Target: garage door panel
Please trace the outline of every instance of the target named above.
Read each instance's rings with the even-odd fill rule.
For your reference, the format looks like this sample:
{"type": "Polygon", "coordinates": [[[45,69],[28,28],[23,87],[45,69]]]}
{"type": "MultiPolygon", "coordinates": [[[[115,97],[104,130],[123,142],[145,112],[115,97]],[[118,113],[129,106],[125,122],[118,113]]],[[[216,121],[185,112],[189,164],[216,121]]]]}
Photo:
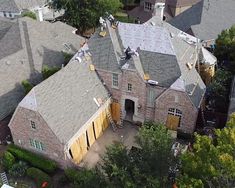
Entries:
{"type": "Polygon", "coordinates": [[[95,143],[95,138],[94,131],[92,123],[88,128],[87,130],[87,134],[90,147],[92,144],[93,146],[94,141],[95,143]]]}
{"type": "Polygon", "coordinates": [[[79,140],[75,140],[77,141],[73,141],[75,142],[71,145],[70,149],[73,157],[73,159],[75,163],[79,163],[82,159],[83,156],[82,153],[80,146],[79,140]]]}

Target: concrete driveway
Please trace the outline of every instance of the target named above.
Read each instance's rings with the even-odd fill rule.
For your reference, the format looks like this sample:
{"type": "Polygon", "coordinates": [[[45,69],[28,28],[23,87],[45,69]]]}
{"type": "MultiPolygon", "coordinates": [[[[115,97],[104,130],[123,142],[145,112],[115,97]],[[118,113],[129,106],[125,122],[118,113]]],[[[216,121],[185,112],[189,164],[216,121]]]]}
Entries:
{"type": "Polygon", "coordinates": [[[104,155],[106,151],[106,147],[116,142],[123,142],[123,143],[129,150],[132,146],[137,145],[134,143],[135,139],[136,134],[137,136],[138,131],[138,127],[128,122],[124,121],[124,125],[122,129],[119,129],[115,132],[113,131],[111,126],[105,130],[105,131],[101,137],[96,140],[96,141],[89,150],[83,160],[79,165],[81,167],[91,168],[95,166],[98,162],[101,162],[101,159],[103,155],[104,155]]]}

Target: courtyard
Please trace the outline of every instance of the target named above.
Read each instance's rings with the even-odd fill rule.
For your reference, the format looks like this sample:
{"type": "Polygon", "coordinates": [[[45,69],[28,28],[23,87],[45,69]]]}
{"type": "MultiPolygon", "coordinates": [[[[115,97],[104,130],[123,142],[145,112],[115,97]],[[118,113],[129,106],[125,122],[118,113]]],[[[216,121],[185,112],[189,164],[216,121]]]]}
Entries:
{"type": "Polygon", "coordinates": [[[124,121],[123,124],[124,124],[123,128],[118,129],[114,132],[111,126],[107,129],[106,129],[101,137],[96,140],[96,141],[90,148],[83,160],[79,165],[80,167],[93,168],[96,164],[100,162],[106,151],[106,147],[116,142],[121,142],[128,148],[126,149],[131,149],[132,146],[136,146],[135,140],[135,136],[137,135],[139,127],[127,121],[124,121]]]}

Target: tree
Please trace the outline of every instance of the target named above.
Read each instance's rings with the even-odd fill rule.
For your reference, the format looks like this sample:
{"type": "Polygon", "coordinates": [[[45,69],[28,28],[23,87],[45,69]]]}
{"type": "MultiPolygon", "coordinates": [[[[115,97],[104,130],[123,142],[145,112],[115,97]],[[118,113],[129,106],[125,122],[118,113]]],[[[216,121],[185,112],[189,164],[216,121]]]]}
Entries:
{"type": "Polygon", "coordinates": [[[216,139],[214,140],[206,136],[196,135],[196,141],[193,147],[193,152],[187,152],[181,156],[182,162],[182,174],[178,180],[180,187],[220,187],[226,188],[235,187],[235,114],[233,114],[230,121],[224,129],[220,129],[216,130],[216,139]]]}
{"type": "Polygon", "coordinates": [[[50,2],[50,7],[55,9],[58,10],[64,9],[65,10],[64,19],[71,25],[75,27],[79,30],[79,32],[83,34],[86,30],[97,26],[98,25],[98,21],[100,16],[104,16],[106,12],[108,12],[112,14],[116,13],[122,5],[119,0],[52,0],[54,1],[50,2]]]}
{"type": "Polygon", "coordinates": [[[121,144],[116,144],[111,146],[107,148],[107,152],[104,158],[104,163],[102,167],[109,179],[110,187],[166,187],[170,185],[167,179],[169,167],[174,164],[174,158],[171,149],[173,141],[165,126],[161,124],[157,123],[149,122],[144,125],[140,130],[137,136],[136,141],[140,148],[137,148],[128,152],[126,148],[121,144]]]}
{"type": "Polygon", "coordinates": [[[56,67],[51,67],[51,68],[46,65],[44,65],[42,69],[42,74],[44,81],[46,79],[60,70],[60,68],[56,67]]]}
{"type": "Polygon", "coordinates": [[[216,41],[215,56],[217,57],[220,64],[224,61],[228,62],[228,68],[231,72],[235,73],[235,35],[235,24],[234,26],[227,30],[222,31],[222,32],[218,37],[216,41]]]}

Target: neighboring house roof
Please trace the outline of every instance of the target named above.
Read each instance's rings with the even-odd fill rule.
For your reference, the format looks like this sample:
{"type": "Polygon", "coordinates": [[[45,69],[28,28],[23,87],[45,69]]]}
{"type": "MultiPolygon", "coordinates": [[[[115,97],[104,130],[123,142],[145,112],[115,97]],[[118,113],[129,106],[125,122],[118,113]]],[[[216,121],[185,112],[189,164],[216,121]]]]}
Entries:
{"type": "Polygon", "coordinates": [[[38,22],[29,18],[25,17],[12,21],[4,19],[0,19],[0,78],[1,82],[0,87],[0,120],[13,112],[17,105],[22,99],[24,96],[24,91],[21,85],[22,80],[30,79],[32,83],[37,83],[41,81],[41,77],[40,73],[43,65],[54,66],[60,66],[64,62],[64,58],[61,52],[62,51],[69,53],[76,53],[84,39],[72,33],[72,31],[76,29],[72,27],[60,22],[51,23],[47,22],[38,22]],[[65,42],[68,45],[64,46],[65,42]],[[71,49],[69,51],[67,46],[71,49]]]}
{"type": "Polygon", "coordinates": [[[0,0],[0,12],[8,12],[15,13],[19,13],[20,11],[14,0],[0,0]]]}
{"type": "Polygon", "coordinates": [[[47,2],[47,0],[14,0],[18,7],[23,10],[25,9],[29,9],[29,10],[40,7],[44,6],[47,2]]]}
{"type": "Polygon", "coordinates": [[[99,108],[93,98],[101,99],[103,103],[109,99],[109,95],[104,86],[99,79],[95,71],[90,71],[89,66],[90,62],[82,61],[81,63],[73,58],[68,64],[68,65],[38,85],[34,87],[26,97],[20,102],[19,107],[26,108],[38,112],[61,142],[62,143],[67,143],[89,119],[96,113],[99,108]]]}
{"type": "Polygon", "coordinates": [[[226,0],[226,2],[221,0],[213,0],[207,1],[208,0],[203,0],[194,5],[189,9],[180,14],[169,21],[170,24],[185,32],[191,29],[194,35],[195,36],[203,40],[217,39],[218,34],[220,34],[222,30],[230,28],[234,23],[235,25],[235,16],[234,12],[235,2],[234,0],[226,0]]]}
{"type": "Polygon", "coordinates": [[[142,78],[145,73],[149,75],[151,80],[157,81],[159,85],[165,87],[169,87],[180,75],[180,69],[175,56],[174,50],[171,43],[169,35],[163,28],[155,26],[135,24],[119,23],[118,27],[115,31],[108,28],[106,37],[100,37],[98,32],[95,33],[88,42],[89,49],[92,55],[93,63],[97,69],[102,69],[108,71],[115,72],[119,73],[125,64],[128,69],[137,69],[142,78]],[[138,51],[140,57],[132,58],[126,62],[122,62],[121,57],[125,56],[124,49],[128,47],[138,51]]]}
{"type": "Polygon", "coordinates": [[[168,23],[163,21],[160,21],[159,18],[154,17],[147,22],[144,24],[156,24],[156,25],[164,27],[170,34],[170,38],[175,51],[176,56],[178,64],[179,64],[181,75],[171,86],[171,88],[177,90],[181,91],[185,91],[188,95],[192,102],[196,107],[200,107],[201,101],[205,93],[206,87],[195,67],[195,65],[197,57],[197,52],[196,45],[192,43],[191,39],[192,40],[196,41],[198,40],[194,37],[190,36],[190,41],[185,40],[185,39],[182,35],[182,31],[174,27],[168,23]],[[187,63],[188,63],[193,66],[192,67],[191,69],[188,68],[187,63]]]}
{"type": "Polygon", "coordinates": [[[143,23],[150,19],[151,17],[152,19],[153,11],[154,10],[148,11],[144,11],[144,7],[143,6],[139,6],[135,8],[127,12],[127,13],[130,17],[137,18],[135,19],[139,18],[140,22],[143,23]]]}

